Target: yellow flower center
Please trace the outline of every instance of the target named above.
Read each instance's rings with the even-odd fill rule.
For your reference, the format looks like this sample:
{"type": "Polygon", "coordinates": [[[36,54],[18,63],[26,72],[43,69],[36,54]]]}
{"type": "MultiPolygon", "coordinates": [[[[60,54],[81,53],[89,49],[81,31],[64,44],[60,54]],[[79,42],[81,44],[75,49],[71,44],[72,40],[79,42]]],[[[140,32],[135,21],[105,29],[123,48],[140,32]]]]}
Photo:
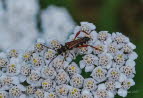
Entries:
{"type": "Polygon", "coordinates": [[[36,44],[37,49],[38,48],[41,48],[41,44],[39,43],[40,44],[36,44]]]}
{"type": "Polygon", "coordinates": [[[48,82],[43,82],[43,85],[48,85],[48,82]]]}
{"type": "Polygon", "coordinates": [[[11,67],[15,67],[15,64],[12,64],[11,67]]]}
{"type": "Polygon", "coordinates": [[[14,49],[11,51],[14,53],[16,53],[16,50],[14,49]]]}
{"type": "Polygon", "coordinates": [[[77,92],[79,90],[75,89],[74,88],[74,92],[77,92]]]}
{"type": "Polygon", "coordinates": [[[27,54],[22,57],[26,58],[29,58],[31,56],[27,54]]]}
{"type": "Polygon", "coordinates": [[[48,51],[48,53],[52,54],[54,52],[52,51],[48,51]]]}
{"type": "Polygon", "coordinates": [[[75,66],[72,66],[71,69],[74,70],[75,70],[75,66]]]}
{"type": "Polygon", "coordinates": [[[97,70],[98,73],[102,73],[102,70],[100,69],[97,70]]]}
{"type": "Polygon", "coordinates": [[[132,83],[129,82],[126,84],[130,85],[132,83]]]}
{"type": "Polygon", "coordinates": [[[118,57],[120,60],[123,56],[122,55],[118,55],[118,57]]]}
{"type": "Polygon", "coordinates": [[[116,75],[117,73],[118,72],[113,72],[110,74],[116,75]]]}
{"type": "Polygon", "coordinates": [[[36,63],[39,61],[37,59],[33,59],[33,62],[36,63]]]}
{"type": "Polygon", "coordinates": [[[93,84],[93,82],[91,81],[89,81],[88,84],[93,84]]]}
{"type": "Polygon", "coordinates": [[[52,97],[55,95],[51,94],[49,95],[52,97]]]}

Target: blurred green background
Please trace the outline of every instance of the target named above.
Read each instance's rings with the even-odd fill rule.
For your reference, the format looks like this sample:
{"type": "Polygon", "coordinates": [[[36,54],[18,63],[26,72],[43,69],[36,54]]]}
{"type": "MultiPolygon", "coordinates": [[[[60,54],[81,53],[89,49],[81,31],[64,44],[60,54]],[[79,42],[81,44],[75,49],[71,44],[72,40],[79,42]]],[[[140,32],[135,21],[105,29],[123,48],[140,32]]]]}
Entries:
{"type": "MultiPolygon", "coordinates": [[[[76,23],[78,24],[82,21],[86,21],[91,22],[95,24],[97,28],[96,30],[98,31],[103,30],[107,30],[110,32],[123,32],[123,34],[129,37],[132,43],[133,42],[137,47],[136,52],[137,52],[139,56],[137,60],[135,61],[137,62],[136,69],[136,73],[137,71],[135,78],[136,85],[132,87],[129,91],[127,98],[143,98],[143,62],[142,64],[143,60],[143,0],[42,0],[38,1],[40,2],[41,9],[45,9],[48,5],[54,4],[53,5],[61,6],[67,8],[69,12],[73,18],[76,23]]],[[[114,98],[122,98],[118,96],[117,96],[114,98]]]]}

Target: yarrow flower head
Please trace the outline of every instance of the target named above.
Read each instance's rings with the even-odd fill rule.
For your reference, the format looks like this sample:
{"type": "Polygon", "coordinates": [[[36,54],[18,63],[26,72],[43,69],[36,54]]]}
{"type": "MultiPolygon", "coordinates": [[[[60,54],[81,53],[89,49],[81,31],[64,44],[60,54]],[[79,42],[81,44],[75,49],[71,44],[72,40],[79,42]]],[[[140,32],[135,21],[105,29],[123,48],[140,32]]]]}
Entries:
{"type": "Polygon", "coordinates": [[[42,84],[42,88],[46,91],[53,91],[56,85],[54,80],[48,79],[47,79],[43,81],[42,84]]]}
{"type": "Polygon", "coordinates": [[[81,93],[81,98],[93,98],[93,94],[89,91],[87,90],[83,90],[81,93]]]}
{"type": "Polygon", "coordinates": [[[71,88],[69,91],[69,98],[80,98],[81,96],[81,94],[80,91],[81,93],[80,89],[76,88],[71,88]]]}
{"type": "Polygon", "coordinates": [[[50,41],[51,48],[53,48],[55,50],[59,49],[61,46],[60,42],[56,40],[51,40],[53,41],[50,41]]]}
{"type": "Polygon", "coordinates": [[[37,89],[34,93],[34,97],[37,98],[44,98],[44,90],[42,89],[37,89]]]}
{"type": "Polygon", "coordinates": [[[107,73],[107,70],[106,70],[99,66],[100,67],[97,67],[93,70],[91,75],[96,81],[101,82],[105,80],[106,80],[107,76],[106,77],[107,73]]]}
{"type": "Polygon", "coordinates": [[[15,97],[13,98],[18,98],[22,96],[24,94],[22,92],[26,90],[25,87],[22,86],[22,85],[18,85],[16,86],[12,86],[14,87],[10,88],[9,92],[10,96],[15,97]]]}
{"type": "Polygon", "coordinates": [[[34,52],[35,51],[29,50],[31,51],[27,51],[23,53],[22,57],[23,61],[28,62],[30,62],[31,59],[34,52]]]}
{"type": "Polygon", "coordinates": [[[81,26],[77,26],[74,31],[74,33],[69,36],[69,38],[65,44],[60,42],[61,41],[55,40],[47,39],[47,41],[40,39],[33,45],[26,50],[9,49],[5,52],[1,52],[0,55],[0,98],[114,98],[116,94],[123,97],[126,97],[130,88],[135,85],[134,78],[136,73],[135,66],[136,65],[135,60],[138,56],[134,50],[137,47],[132,43],[131,43],[128,37],[119,32],[115,32],[111,34],[107,31],[101,31],[99,32],[95,31],[96,27],[94,24],[86,22],[81,22],[81,26]]]}
{"type": "Polygon", "coordinates": [[[7,98],[8,97],[8,93],[5,91],[0,91],[0,97],[3,98],[7,98]]]}
{"type": "Polygon", "coordinates": [[[28,81],[26,82],[32,85],[33,86],[37,86],[35,87],[40,86],[41,86],[41,82],[42,82],[40,78],[40,71],[39,73],[37,69],[37,71],[33,70],[32,70],[29,76],[28,76],[26,81],[28,81]]]}
{"type": "Polygon", "coordinates": [[[41,76],[46,79],[49,78],[50,79],[54,79],[56,77],[57,73],[53,67],[45,66],[44,66],[41,71],[41,76]]]}
{"type": "Polygon", "coordinates": [[[111,55],[107,53],[105,54],[103,54],[99,55],[99,66],[103,66],[101,67],[109,69],[111,67],[112,63],[112,59],[113,59],[112,55],[111,55]]]}
{"type": "Polygon", "coordinates": [[[84,80],[84,87],[83,85],[84,89],[86,89],[92,91],[96,89],[97,88],[96,81],[92,78],[88,78],[84,80]]]}
{"type": "Polygon", "coordinates": [[[67,71],[70,75],[79,74],[81,73],[81,70],[75,62],[73,62],[67,67],[67,71]]]}
{"type": "Polygon", "coordinates": [[[63,98],[67,97],[68,93],[69,89],[68,91],[67,85],[63,85],[65,84],[58,86],[56,88],[56,94],[57,94],[59,98],[63,98]]]}
{"type": "Polygon", "coordinates": [[[65,61],[63,56],[58,56],[60,57],[55,58],[55,60],[54,60],[52,65],[56,70],[63,69],[64,69],[68,66],[69,62],[65,61]]]}
{"type": "Polygon", "coordinates": [[[44,57],[46,60],[46,61],[50,62],[51,59],[54,58],[55,54],[56,54],[55,50],[50,49],[49,48],[47,52],[46,50],[44,57]]]}
{"type": "Polygon", "coordinates": [[[8,61],[7,57],[5,53],[0,53],[0,67],[7,67],[7,66],[9,62],[9,59],[8,61]]]}
{"type": "Polygon", "coordinates": [[[56,80],[58,84],[67,84],[68,83],[70,79],[67,73],[62,69],[58,71],[56,76],[56,80]]]}
{"type": "Polygon", "coordinates": [[[84,79],[81,75],[77,74],[73,75],[73,76],[70,81],[71,86],[78,88],[81,88],[83,85],[84,79]]]}
{"type": "Polygon", "coordinates": [[[54,92],[48,92],[50,93],[46,92],[45,95],[46,98],[57,98],[57,94],[54,92]]]}
{"type": "Polygon", "coordinates": [[[106,44],[108,44],[112,42],[111,38],[111,34],[109,33],[107,32],[109,31],[100,31],[97,37],[98,40],[106,44]]]}
{"type": "Polygon", "coordinates": [[[80,26],[81,31],[84,31],[89,33],[90,32],[95,29],[96,29],[96,26],[94,24],[86,22],[81,22],[81,28],[80,26]]]}
{"type": "Polygon", "coordinates": [[[82,70],[85,66],[85,71],[88,72],[90,72],[94,69],[98,62],[98,58],[94,55],[93,54],[89,54],[84,56],[82,61],[80,61],[80,67],[82,70]]]}
{"type": "Polygon", "coordinates": [[[6,52],[9,52],[7,54],[9,58],[13,58],[11,57],[17,58],[19,53],[19,51],[15,49],[10,49],[6,52]]]}

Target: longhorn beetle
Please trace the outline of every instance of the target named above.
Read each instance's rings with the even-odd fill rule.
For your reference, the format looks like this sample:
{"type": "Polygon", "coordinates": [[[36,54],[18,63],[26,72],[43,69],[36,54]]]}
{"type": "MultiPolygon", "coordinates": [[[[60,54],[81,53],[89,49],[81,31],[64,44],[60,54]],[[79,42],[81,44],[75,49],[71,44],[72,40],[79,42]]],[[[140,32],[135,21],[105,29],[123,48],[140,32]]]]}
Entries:
{"type": "MultiPolygon", "coordinates": [[[[50,61],[48,65],[50,65],[50,64],[57,56],[67,52],[69,50],[73,50],[71,49],[75,48],[88,47],[89,46],[97,50],[101,50],[99,48],[89,45],[86,44],[87,42],[91,40],[91,38],[89,37],[84,37],[77,39],[76,39],[81,32],[80,30],[79,33],[78,31],[74,39],[72,40],[74,41],[66,42],[64,46],[62,45],[61,44],[61,48],[57,49],[57,53],[55,57],[50,61]]],[[[82,31],[84,33],[88,35],[89,35],[89,33],[82,31]]]]}

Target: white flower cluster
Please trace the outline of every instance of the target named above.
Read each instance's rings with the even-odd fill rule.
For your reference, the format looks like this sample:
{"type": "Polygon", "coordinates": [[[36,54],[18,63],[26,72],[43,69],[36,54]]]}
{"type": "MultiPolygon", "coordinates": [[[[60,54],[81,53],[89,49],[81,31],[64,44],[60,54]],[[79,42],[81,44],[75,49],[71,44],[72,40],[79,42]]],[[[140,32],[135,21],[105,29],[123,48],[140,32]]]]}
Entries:
{"type": "Polygon", "coordinates": [[[131,43],[128,38],[120,33],[116,32],[111,34],[106,31],[100,31],[98,34],[95,30],[96,27],[91,23],[85,22],[81,22],[81,26],[76,26],[74,33],[70,36],[69,41],[72,41],[77,34],[77,32],[81,32],[80,33],[77,38],[78,39],[85,36],[90,38],[91,40],[86,43],[86,45],[81,46],[77,48],[73,48],[72,50],[68,50],[64,53],[58,54],[59,49],[63,49],[62,48],[64,44],[62,44],[56,40],[49,40],[46,42],[39,39],[36,44],[29,49],[25,51],[15,50],[17,49],[11,49],[5,52],[0,53],[0,69],[1,67],[0,76],[0,98],[113,98],[117,93],[119,96],[126,97],[128,89],[135,84],[133,79],[135,72],[135,61],[133,61],[137,58],[137,54],[133,50],[137,47],[131,43]],[[76,58],[78,56],[83,58],[80,60],[76,58]],[[88,73],[90,75],[84,75],[88,73]]]}
{"type": "Polygon", "coordinates": [[[52,40],[56,39],[61,42],[64,42],[72,31],[75,25],[75,24],[72,18],[68,12],[66,8],[54,6],[55,5],[50,5],[50,6],[46,8],[46,9],[42,11],[41,15],[42,27],[43,33],[44,33],[42,37],[46,39],[54,39],[52,40]]]}
{"type": "Polygon", "coordinates": [[[21,49],[26,49],[32,44],[35,39],[37,39],[38,34],[37,23],[36,16],[38,13],[39,8],[38,4],[38,0],[0,0],[0,49],[6,49],[10,47],[21,49]]]}
{"type": "Polygon", "coordinates": [[[62,42],[66,40],[68,36],[72,31],[75,25],[75,24],[72,18],[66,9],[67,8],[63,8],[51,5],[52,6],[48,6],[45,10],[40,9],[39,4],[38,2],[41,0],[0,0],[0,50],[4,50],[11,47],[13,48],[20,49],[26,49],[38,38],[36,37],[41,37],[45,39],[50,39],[48,38],[57,39],[62,42]],[[40,31],[38,27],[40,23],[41,28],[42,27],[40,31]],[[63,36],[59,36],[62,34],[63,34],[63,36]],[[37,23],[40,22],[39,24],[37,23]]]}

